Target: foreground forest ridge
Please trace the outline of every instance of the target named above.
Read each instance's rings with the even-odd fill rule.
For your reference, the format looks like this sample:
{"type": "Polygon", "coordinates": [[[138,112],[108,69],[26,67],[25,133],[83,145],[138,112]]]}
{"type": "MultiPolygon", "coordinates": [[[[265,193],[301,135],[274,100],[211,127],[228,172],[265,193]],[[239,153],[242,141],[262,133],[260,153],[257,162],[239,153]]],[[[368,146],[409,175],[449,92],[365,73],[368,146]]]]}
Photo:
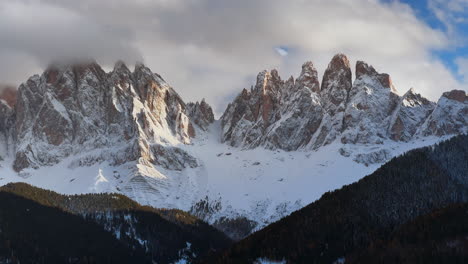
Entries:
{"type": "Polygon", "coordinates": [[[154,263],[173,263],[180,260],[191,262],[197,258],[205,256],[210,252],[226,248],[232,242],[224,234],[200,220],[180,210],[155,209],[141,205],[120,194],[94,194],[67,196],[21,183],[7,184],[0,188],[1,203],[0,218],[0,260],[4,262],[23,263],[154,263]]]}
{"type": "Polygon", "coordinates": [[[335,191],[324,194],[319,200],[266,227],[234,245],[227,251],[205,263],[253,263],[259,259],[273,260],[288,263],[335,263],[341,259],[347,263],[463,263],[466,259],[468,247],[466,239],[468,232],[467,218],[468,194],[468,135],[461,135],[436,145],[411,151],[390,161],[375,172],[359,181],[335,191]]]}
{"type": "Polygon", "coordinates": [[[466,259],[468,227],[466,219],[468,215],[468,181],[466,173],[468,166],[468,135],[461,135],[433,146],[414,150],[392,160],[370,175],[355,183],[325,194],[317,201],[234,244],[223,234],[202,221],[184,212],[177,210],[156,209],[141,205],[120,194],[96,194],[65,196],[22,183],[9,184],[0,188],[1,203],[0,218],[0,252],[2,261],[14,263],[64,263],[151,263],[155,261],[159,263],[261,263],[271,261],[282,263],[333,263],[340,261],[351,263],[462,263],[466,259]]]}

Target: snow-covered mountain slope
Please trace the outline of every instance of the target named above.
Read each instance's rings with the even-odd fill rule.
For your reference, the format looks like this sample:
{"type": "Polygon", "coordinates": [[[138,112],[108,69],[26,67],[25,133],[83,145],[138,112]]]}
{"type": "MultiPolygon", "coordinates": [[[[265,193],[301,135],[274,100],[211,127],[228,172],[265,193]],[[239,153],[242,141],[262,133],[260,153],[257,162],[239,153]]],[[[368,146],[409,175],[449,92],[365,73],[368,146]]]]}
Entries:
{"type": "Polygon", "coordinates": [[[159,207],[176,208],[189,211],[220,227],[233,224],[230,219],[246,219],[249,223],[246,232],[259,228],[288,214],[317,199],[325,192],[353,182],[372,172],[390,158],[414,148],[433,144],[452,135],[467,132],[468,101],[465,91],[453,91],[444,94],[436,105],[411,90],[401,97],[397,94],[387,74],[380,74],[362,61],[356,64],[356,79],[353,84],[348,58],[339,53],[330,62],[320,86],[316,70],[311,62],[304,63],[300,76],[283,81],[276,70],[260,72],[256,85],[250,91],[245,89],[227,108],[220,120],[215,121],[211,107],[205,102],[186,104],[176,92],[159,76],[140,63],[132,73],[121,61],[117,63],[113,71],[106,73],[95,63],[50,66],[41,76],[33,76],[19,87],[16,104],[13,108],[0,99],[0,184],[19,181],[66,194],[97,192],[120,192],[141,203],[159,207]]]}
{"type": "MultiPolygon", "coordinates": [[[[180,146],[188,155],[197,157],[197,167],[180,170],[170,170],[158,165],[151,171],[133,161],[118,165],[105,161],[86,166],[69,166],[84,157],[91,157],[94,153],[88,153],[66,158],[52,166],[44,166],[37,169],[27,169],[18,175],[11,167],[11,160],[2,161],[0,184],[19,181],[68,194],[98,192],[120,192],[144,204],[148,204],[160,208],[176,208],[188,211],[200,200],[207,200],[208,210],[191,210],[212,223],[222,217],[233,218],[244,216],[259,223],[258,228],[282,217],[317,199],[325,192],[353,182],[377,169],[383,161],[413,148],[433,144],[442,138],[432,137],[419,141],[402,144],[394,141],[388,141],[381,145],[356,145],[352,146],[336,142],[323,147],[317,151],[303,151],[289,152],[281,150],[271,150],[260,148],[245,150],[227,146],[219,141],[220,123],[217,121],[209,127],[207,133],[195,139],[192,145],[180,146]],[[375,161],[376,152],[384,151],[385,156],[375,161]],[[145,176],[135,175],[137,169],[143,171],[145,176]]],[[[103,149],[93,152],[98,156],[107,150],[103,149]]]]}

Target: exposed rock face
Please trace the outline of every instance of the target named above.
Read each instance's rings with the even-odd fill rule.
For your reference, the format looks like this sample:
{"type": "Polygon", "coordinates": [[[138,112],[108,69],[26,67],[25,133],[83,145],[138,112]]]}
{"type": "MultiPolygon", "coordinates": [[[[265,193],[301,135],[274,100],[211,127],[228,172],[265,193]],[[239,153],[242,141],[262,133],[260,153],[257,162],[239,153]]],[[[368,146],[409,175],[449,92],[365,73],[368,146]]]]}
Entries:
{"type": "Polygon", "coordinates": [[[160,147],[150,147],[155,144],[162,146],[169,143],[189,143],[196,133],[186,111],[185,104],[176,92],[158,75],[153,73],[142,64],[137,64],[133,73],[121,62],[118,62],[112,72],[106,73],[95,62],[85,64],[65,65],[55,65],[48,68],[42,76],[34,76],[20,86],[16,108],[15,132],[17,136],[17,140],[14,169],[20,171],[26,168],[34,168],[55,164],[69,156],[98,149],[111,148],[107,157],[86,159],[100,161],[105,160],[116,165],[131,161],[137,161],[148,166],[160,165],[166,153],[172,158],[183,157],[175,151],[162,152],[160,147]]]}
{"type": "Polygon", "coordinates": [[[432,112],[434,109],[436,104],[423,97],[419,94],[415,93],[413,89],[411,89],[403,95],[394,113],[390,122],[389,133],[391,139],[398,141],[409,141],[413,137],[417,130],[424,122],[432,112]]]}
{"type": "Polygon", "coordinates": [[[378,73],[373,67],[362,61],[357,61],[356,66],[356,79],[358,79],[364,76],[375,79],[385,88],[388,88],[394,90],[394,88],[391,79],[389,75],[385,73],[378,73]]]}
{"type": "Polygon", "coordinates": [[[330,114],[333,115],[337,112],[343,112],[345,108],[345,104],[350,90],[352,86],[352,75],[350,66],[349,61],[346,56],[342,54],[339,54],[334,56],[332,60],[329,64],[324,74],[322,83],[321,94],[323,99],[325,103],[325,107],[330,114]]]}
{"type": "Polygon", "coordinates": [[[319,93],[320,91],[320,85],[318,80],[317,71],[314,66],[312,62],[311,63],[310,61],[303,64],[301,73],[299,77],[296,81],[297,85],[300,86],[309,88],[312,92],[319,93]]]}
{"type": "Polygon", "coordinates": [[[439,100],[434,110],[417,133],[422,136],[427,136],[431,135],[438,136],[453,134],[468,133],[468,97],[465,91],[459,90],[452,90],[452,91],[444,93],[439,100]]]}
{"type": "Polygon", "coordinates": [[[215,120],[212,108],[206,103],[204,99],[203,98],[201,102],[192,103],[188,103],[187,106],[187,113],[188,115],[194,123],[198,125],[201,129],[206,130],[209,125],[215,121],[215,120]]]}
{"type": "Polygon", "coordinates": [[[264,71],[258,74],[256,86],[249,91],[244,89],[239,96],[235,99],[233,103],[229,104],[221,119],[223,127],[223,142],[227,142],[232,146],[241,146],[243,145],[253,147],[259,146],[264,140],[261,136],[266,133],[269,124],[274,123],[276,119],[275,113],[279,105],[280,93],[280,88],[284,85],[276,70],[269,72],[264,71]]]}
{"type": "Polygon", "coordinates": [[[339,136],[343,128],[343,118],[346,107],[348,96],[352,86],[352,75],[349,61],[345,55],[337,53],[329,64],[323,76],[321,92],[321,100],[325,110],[325,114],[318,132],[314,137],[312,144],[314,149],[316,149],[325,144],[329,144],[339,136]]]}
{"type": "Polygon", "coordinates": [[[385,74],[380,74],[375,71],[373,67],[361,61],[356,62],[356,78],[350,92],[347,105],[344,116],[343,125],[343,131],[341,141],[344,143],[381,144],[387,137],[387,129],[391,116],[399,101],[399,96],[387,86],[385,82],[382,83],[382,76],[388,76],[385,74]]]}
{"type": "Polygon", "coordinates": [[[14,149],[14,140],[15,135],[13,130],[15,114],[13,109],[4,100],[0,100],[0,160],[4,160],[4,156],[11,154],[14,149]]]}
{"type": "Polygon", "coordinates": [[[7,86],[0,85],[0,100],[4,100],[8,106],[9,105],[12,108],[14,108],[16,103],[17,91],[14,87],[6,85],[7,86]]]}
{"type": "Polygon", "coordinates": [[[240,95],[229,105],[221,118],[223,129],[222,140],[232,146],[241,146],[247,148],[262,146],[272,149],[278,148],[288,150],[294,150],[307,144],[320,124],[323,110],[317,93],[319,89],[319,84],[316,71],[311,63],[305,63],[302,69],[302,73],[296,81],[291,78],[285,82],[281,80],[276,70],[269,72],[265,71],[260,73],[257,78],[257,85],[249,91],[244,89],[240,95]]]}
{"type": "Polygon", "coordinates": [[[342,54],[336,54],[330,63],[324,74],[321,89],[318,88],[317,72],[310,61],[303,65],[301,75],[295,81],[291,78],[285,82],[280,80],[276,71],[259,73],[255,88],[250,91],[244,89],[240,95],[229,105],[221,119],[223,130],[222,140],[230,145],[245,148],[253,148],[261,146],[271,149],[295,150],[299,148],[311,148],[315,149],[339,139],[343,144],[382,144],[385,140],[408,141],[418,136],[458,134],[466,131],[468,111],[465,91],[452,91],[444,94],[437,105],[411,90],[402,96],[398,95],[388,74],[378,72],[371,66],[361,61],[356,62],[356,78],[352,84],[352,75],[348,59],[342,54]]]}

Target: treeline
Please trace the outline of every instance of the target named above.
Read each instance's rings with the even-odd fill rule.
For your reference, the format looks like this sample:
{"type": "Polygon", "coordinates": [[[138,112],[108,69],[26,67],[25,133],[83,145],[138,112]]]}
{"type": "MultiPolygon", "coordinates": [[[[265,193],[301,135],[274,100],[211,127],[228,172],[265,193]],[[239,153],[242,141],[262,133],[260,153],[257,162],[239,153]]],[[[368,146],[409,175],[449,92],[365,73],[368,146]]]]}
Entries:
{"type": "Polygon", "coordinates": [[[437,210],[431,213],[417,218],[401,226],[387,239],[380,241],[375,241],[367,248],[351,255],[346,258],[346,263],[380,263],[384,264],[389,263],[413,264],[442,263],[468,263],[468,203],[462,204],[455,204],[443,209],[437,210]]]}
{"type": "Polygon", "coordinates": [[[403,224],[431,211],[456,203],[468,202],[468,135],[458,136],[434,146],[415,150],[393,159],[372,174],[355,183],[325,194],[317,201],[281,220],[272,224],[237,243],[228,250],[207,260],[206,263],[252,263],[260,258],[280,261],[285,260],[289,263],[332,263],[351,254],[366,249],[375,241],[385,240],[403,224]]]}

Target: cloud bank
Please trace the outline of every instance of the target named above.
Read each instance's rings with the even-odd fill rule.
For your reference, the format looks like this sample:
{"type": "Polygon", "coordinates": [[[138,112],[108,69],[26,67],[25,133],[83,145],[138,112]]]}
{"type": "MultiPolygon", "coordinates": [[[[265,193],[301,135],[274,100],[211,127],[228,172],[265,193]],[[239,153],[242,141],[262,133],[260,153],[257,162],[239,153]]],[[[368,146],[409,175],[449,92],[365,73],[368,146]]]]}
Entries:
{"type": "MultiPolygon", "coordinates": [[[[377,70],[389,73],[399,91],[404,92],[412,87],[431,99],[436,100],[442,92],[452,89],[466,89],[466,75],[464,81],[459,79],[434,55],[434,51],[450,49],[459,44],[453,42],[454,30],[439,31],[430,27],[418,18],[410,7],[397,1],[357,0],[294,0],[290,1],[270,0],[197,0],[104,0],[100,1],[84,0],[3,0],[0,5],[0,82],[19,83],[26,80],[29,75],[40,72],[50,61],[71,58],[92,57],[109,69],[118,58],[131,64],[142,59],[153,71],[160,73],[186,100],[199,100],[204,97],[212,104],[218,114],[223,111],[227,103],[243,88],[254,84],[256,73],[264,69],[278,68],[284,78],[298,74],[303,62],[310,60],[314,62],[321,76],[333,54],[340,52],[347,54],[352,61],[363,60],[373,65],[377,70]]],[[[465,0],[452,0],[451,8],[458,12],[465,0]]],[[[459,74],[465,74],[464,61],[460,58],[459,74]]]]}

